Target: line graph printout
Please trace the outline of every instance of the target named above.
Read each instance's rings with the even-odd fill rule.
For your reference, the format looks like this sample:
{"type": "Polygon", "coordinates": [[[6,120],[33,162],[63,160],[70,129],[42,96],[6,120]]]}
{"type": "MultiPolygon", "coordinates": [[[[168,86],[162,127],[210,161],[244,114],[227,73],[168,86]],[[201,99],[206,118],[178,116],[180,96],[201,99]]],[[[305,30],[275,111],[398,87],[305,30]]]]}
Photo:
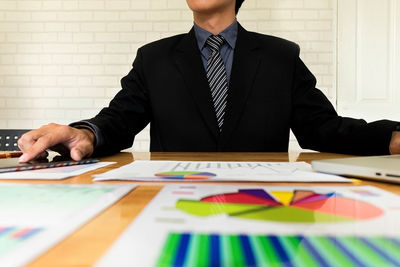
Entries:
{"type": "Polygon", "coordinates": [[[312,170],[311,165],[304,162],[216,162],[194,161],[151,161],[139,160],[121,167],[102,174],[96,175],[94,181],[119,180],[152,181],[245,181],[272,182],[276,181],[291,182],[351,182],[351,180],[342,177],[314,172],[312,170]]]}
{"type": "Polygon", "coordinates": [[[305,186],[235,186],[180,184],[170,184],[165,186],[126,230],[98,263],[97,267],[116,266],[281,266],[332,266],[324,263],[338,263],[337,266],[388,266],[400,266],[400,228],[397,224],[400,220],[400,197],[374,187],[335,186],[329,187],[305,186]]]}
{"type": "Polygon", "coordinates": [[[134,186],[70,185],[47,185],[9,184],[5,183],[0,185],[0,266],[4,267],[11,266],[22,266],[28,263],[71,233],[106,208],[115,202],[134,188],[134,186]]]}

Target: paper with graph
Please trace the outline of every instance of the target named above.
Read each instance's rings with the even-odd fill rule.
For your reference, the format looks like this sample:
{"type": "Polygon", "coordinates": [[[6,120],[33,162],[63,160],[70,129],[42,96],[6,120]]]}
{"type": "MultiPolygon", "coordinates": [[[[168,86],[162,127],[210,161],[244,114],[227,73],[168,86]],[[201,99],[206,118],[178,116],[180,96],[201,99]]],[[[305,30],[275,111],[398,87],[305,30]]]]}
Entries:
{"type": "Polygon", "coordinates": [[[329,266],[333,263],[338,266],[400,266],[400,197],[373,187],[298,187],[277,187],[198,185],[184,185],[167,185],[153,200],[120,237],[102,259],[98,263],[98,267],[113,266],[294,266],[329,266]]]}
{"type": "Polygon", "coordinates": [[[80,185],[49,185],[7,184],[0,184],[0,266],[4,267],[11,266],[24,266],[71,233],[86,222],[119,199],[134,188],[134,186],[122,186],[80,185]]]}
{"type": "Polygon", "coordinates": [[[351,182],[351,180],[338,176],[319,173],[312,171],[311,165],[304,162],[217,162],[195,161],[149,161],[139,160],[132,163],[99,175],[95,175],[94,181],[119,180],[152,181],[240,181],[273,182],[279,181],[284,182],[351,182]]]}
{"type": "Polygon", "coordinates": [[[71,177],[80,175],[84,173],[98,169],[116,163],[114,162],[98,162],[96,163],[84,164],[69,166],[53,168],[47,168],[35,170],[20,171],[12,172],[0,173],[0,179],[10,179],[14,180],[18,179],[29,180],[58,180],[65,179],[71,177]]]}

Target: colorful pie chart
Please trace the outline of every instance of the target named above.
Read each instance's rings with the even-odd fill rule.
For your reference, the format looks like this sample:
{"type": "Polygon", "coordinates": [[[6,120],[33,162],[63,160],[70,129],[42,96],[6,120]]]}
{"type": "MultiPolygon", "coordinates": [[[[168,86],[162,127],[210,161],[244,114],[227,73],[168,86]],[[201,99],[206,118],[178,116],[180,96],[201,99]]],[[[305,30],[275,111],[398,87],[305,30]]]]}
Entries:
{"type": "Polygon", "coordinates": [[[180,199],[176,204],[176,208],[181,210],[189,214],[204,217],[222,214],[226,214],[233,217],[253,220],[270,221],[293,223],[308,223],[317,222],[321,223],[342,222],[348,222],[373,219],[382,215],[384,211],[369,203],[345,197],[335,193],[320,194],[313,191],[301,190],[296,190],[292,192],[286,191],[266,191],[262,189],[241,189],[236,192],[213,195],[196,200],[180,199]]]}
{"type": "Polygon", "coordinates": [[[185,171],[180,171],[176,172],[164,172],[155,174],[156,177],[174,180],[194,179],[209,179],[217,176],[215,175],[217,174],[206,172],[205,172],[185,171]]]}

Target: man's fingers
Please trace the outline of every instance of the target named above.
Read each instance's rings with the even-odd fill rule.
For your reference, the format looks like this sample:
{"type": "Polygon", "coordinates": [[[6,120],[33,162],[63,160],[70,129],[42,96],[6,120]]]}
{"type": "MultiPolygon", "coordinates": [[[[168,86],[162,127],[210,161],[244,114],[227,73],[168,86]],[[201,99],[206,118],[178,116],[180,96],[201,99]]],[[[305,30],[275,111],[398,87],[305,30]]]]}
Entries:
{"type": "Polygon", "coordinates": [[[19,157],[19,162],[21,163],[30,161],[29,160],[29,155],[25,154],[23,154],[23,155],[19,157]]]}
{"type": "Polygon", "coordinates": [[[65,142],[69,135],[68,130],[68,126],[58,125],[59,124],[50,123],[50,124],[43,126],[38,129],[30,131],[21,136],[18,142],[18,146],[24,154],[20,157],[19,162],[25,162],[30,161],[36,158],[42,158],[47,156],[46,148],[47,149],[54,146],[57,144],[65,142]]]}
{"type": "Polygon", "coordinates": [[[40,137],[32,144],[30,148],[22,152],[24,153],[19,159],[20,162],[25,162],[30,161],[36,158],[40,158],[45,153],[46,149],[54,145],[55,140],[48,135],[45,135],[40,137]]]}
{"type": "Polygon", "coordinates": [[[64,152],[63,155],[69,153],[72,159],[77,160],[81,160],[82,158],[90,156],[93,152],[94,135],[90,130],[82,129],[76,129],[64,125],[50,124],[29,132],[21,137],[19,142],[19,146],[23,154],[18,161],[23,162],[32,161],[30,160],[42,157],[46,154],[46,149],[54,149],[57,151],[64,152]]]}
{"type": "Polygon", "coordinates": [[[18,141],[18,146],[22,152],[23,152],[29,149],[43,133],[41,133],[37,130],[32,130],[22,135],[18,141]]]}
{"type": "MultiPolygon", "coordinates": [[[[48,154],[48,152],[46,151],[44,151],[42,152],[35,157],[35,159],[43,159],[47,158],[48,154]]],[[[30,161],[29,157],[26,156],[26,154],[24,154],[19,158],[19,162],[26,162],[30,161]]]]}
{"type": "Polygon", "coordinates": [[[22,135],[18,141],[18,146],[22,152],[24,152],[30,149],[37,140],[43,136],[44,136],[51,133],[54,129],[56,125],[57,124],[51,124],[40,127],[39,129],[32,130],[22,135]]]}

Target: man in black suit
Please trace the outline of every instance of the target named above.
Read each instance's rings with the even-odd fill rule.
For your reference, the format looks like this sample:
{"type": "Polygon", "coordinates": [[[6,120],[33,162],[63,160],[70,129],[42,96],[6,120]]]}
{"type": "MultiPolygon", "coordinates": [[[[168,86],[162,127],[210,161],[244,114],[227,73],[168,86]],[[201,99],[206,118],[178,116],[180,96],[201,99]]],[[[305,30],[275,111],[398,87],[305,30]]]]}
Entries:
{"type": "Polygon", "coordinates": [[[139,49],[131,71],[122,81],[122,89],[107,106],[94,118],[69,125],[49,124],[26,134],[19,140],[19,145],[24,154],[19,161],[25,161],[46,155],[46,148],[67,148],[72,158],[76,160],[95,154],[110,154],[131,146],[135,137],[149,122],[151,138],[150,151],[241,151],[270,152],[288,151],[289,129],[292,129],[302,147],[321,151],[367,155],[378,154],[400,153],[400,131],[398,122],[384,120],[371,123],[356,119],[339,117],[323,93],[315,88],[316,80],[299,57],[299,47],[294,43],[278,38],[246,31],[236,20],[236,14],[244,0],[187,0],[187,4],[193,12],[195,25],[189,33],[175,36],[151,43],[139,49]]]}

